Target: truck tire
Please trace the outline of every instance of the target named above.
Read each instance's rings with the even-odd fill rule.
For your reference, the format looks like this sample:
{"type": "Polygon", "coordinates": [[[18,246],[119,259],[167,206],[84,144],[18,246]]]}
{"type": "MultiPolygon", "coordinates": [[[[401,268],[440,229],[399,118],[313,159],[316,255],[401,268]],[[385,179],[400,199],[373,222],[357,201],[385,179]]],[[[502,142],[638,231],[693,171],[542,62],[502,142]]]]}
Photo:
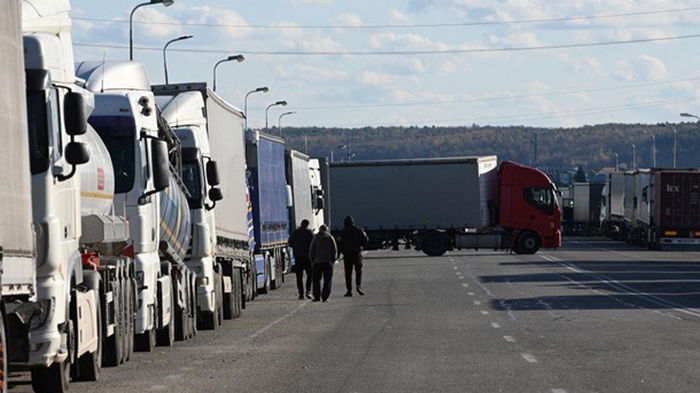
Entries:
{"type": "Polygon", "coordinates": [[[134,344],[136,351],[145,352],[151,352],[155,349],[156,337],[156,333],[155,328],[142,333],[135,335],[134,344]]]}
{"type": "MultiPolygon", "coordinates": [[[[187,312],[180,307],[176,305],[173,309],[174,319],[174,327],[175,339],[178,341],[182,341],[186,340],[190,338],[191,334],[188,324],[189,324],[187,312]]],[[[178,293],[180,284],[177,280],[173,280],[173,292],[174,294],[178,293]]]]}
{"type": "MultiPolygon", "coordinates": [[[[114,367],[119,365],[123,360],[125,317],[126,317],[125,306],[123,278],[120,264],[116,268],[117,271],[115,275],[117,280],[112,289],[113,295],[113,301],[115,305],[115,321],[113,334],[103,339],[102,364],[106,367],[114,367]]],[[[107,322],[106,314],[103,323],[107,322]]],[[[106,326],[105,331],[106,334],[106,326]]]]}
{"type": "Polygon", "coordinates": [[[526,231],[520,235],[516,241],[516,243],[514,251],[518,254],[526,255],[530,255],[534,254],[540,249],[541,243],[539,237],[536,233],[530,231],[526,231]]]}
{"type": "Polygon", "coordinates": [[[420,239],[420,248],[426,255],[431,256],[441,256],[445,254],[449,248],[449,239],[447,235],[443,233],[436,231],[431,231],[422,235],[420,239]]]}
{"type": "Polygon", "coordinates": [[[248,293],[247,279],[245,273],[241,268],[239,274],[241,277],[241,308],[246,310],[246,306],[248,293]]]}
{"type": "Polygon", "coordinates": [[[232,317],[235,318],[241,317],[243,305],[242,280],[240,272],[238,269],[234,269],[233,273],[232,284],[232,299],[234,302],[233,313],[232,317]]]}
{"type": "Polygon", "coordinates": [[[70,371],[69,360],[67,359],[61,363],[55,362],[50,367],[42,367],[40,366],[31,368],[31,374],[32,386],[35,393],[64,393],[69,391],[70,371]]]}
{"type": "Polygon", "coordinates": [[[130,277],[127,281],[127,320],[128,326],[125,339],[126,339],[126,352],[125,361],[130,360],[135,348],[134,344],[135,322],[136,297],[135,288],[136,287],[134,278],[130,277]]]}
{"type": "Polygon", "coordinates": [[[7,346],[5,327],[4,318],[2,314],[0,314],[0,371],[3,373],[0,377],[0,393],[6,393],[8,386],[8,374],[7,363],[8,365],[6,350],[6,344],[7,346]]]}
{"type": "Polygon", "coordinates": [[[198,315],[196,300],[196,275],[192,271],[188,270],[189,279],[188,284],[188,301],[189,309],[187,310],[188,314],[188,318],[187,318],[189,330],[189,334],[192,339],[196,337],[198,331],[196,322],[198,315]]]}

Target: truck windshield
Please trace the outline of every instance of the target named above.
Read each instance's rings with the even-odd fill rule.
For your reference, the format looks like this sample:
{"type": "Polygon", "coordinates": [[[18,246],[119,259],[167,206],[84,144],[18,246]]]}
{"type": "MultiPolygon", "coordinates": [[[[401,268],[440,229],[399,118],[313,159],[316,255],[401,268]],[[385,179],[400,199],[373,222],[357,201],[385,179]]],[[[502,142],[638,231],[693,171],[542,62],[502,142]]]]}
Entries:
{"type": "Polygon", "coordinates": [[[115,177],[115,193],[125,193],[131,191],[134,185],[135,179],[135,133],[135,123],[133,117],[121,116],[91,116],[89,122],[96,130],[105,144],[110,154],[113,165],[115,177]]]}
{"type": "Polygon", "coordinates": [[[190,196],[188,200],[190,208],[202,208],[202,187],[200,166],[199,166],[197,160],[183,164],[182,179],[190,196]]]}
{"type": "Polygon", "coordinates": [[[31,174],[36,174],[44,172],[48,170],[50,161],[49,158],[49,143],[48,122],[45,93],[44,91],[29,91],[27,95],[28,129],[31,174]]]}
{"type": "Polygon", "coordinates": [[[557,204],[555,195],[553,190],[549,188],[530,188],[524,190],[524,197],[527,203],[540,210],[548,214],[553,214],[556,204],[557,204]]]}

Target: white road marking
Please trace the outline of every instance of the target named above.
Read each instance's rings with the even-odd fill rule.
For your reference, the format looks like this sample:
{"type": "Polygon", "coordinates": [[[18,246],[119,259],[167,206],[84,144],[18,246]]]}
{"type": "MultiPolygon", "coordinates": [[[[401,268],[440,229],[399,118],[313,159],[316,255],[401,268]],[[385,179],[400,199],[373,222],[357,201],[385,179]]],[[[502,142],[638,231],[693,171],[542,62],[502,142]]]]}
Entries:
{"type": "Polygon", "coordinates": [[[453,270],[458,270],[458,267],[456,266],[452,267],[455,269],[453,270]]]}
{"type": "Polygon", "coordinates": [[[474,302],[475,305],[481,305],[482,303],[480,301],[476,300],[474,302]]]}
{"type": "Polygon", "coordinates": [[[534,355],[527,353],[523,353],[520,355],[524,358],[523,359],[530,363],[538,363],[538,361],[535,357],[534,355]]]}
{"type": "Polygon", "coordinates": [[[496,322],[491,322],[491,326],[496,329],[497,329],[501,328],[500,324],[499,324],[496,322]]]}
{"type": "Polygon", "coordinates": [[[291,311],[265,326],[249,336],[249,338],[254,338],[265,332],[294,314],[302,308],[308,304],[308,302],[302,303],[291,311]]]}
{"type": "Polygon", "coordinates": [[[512,342],[510,343],[517,341],[511,336],[506,335],[502,337],[508,342],[512,342]]]}
{"type": "Polygon", "coordinates": [[[462,283],[462,286],[465,287],[469,287],[469,284],[467,283],[462,283]]]}
{"type": "Polygon", "coordinates": [[[473,292],[468,292],[468,295],[471,296],[475,296],[475,293],[473,292]]]}
{"type": "Polygon", "coordinates": [[[464,278],[464,277],[460,275],[460,276],[457,277],[461,280],[465,279],[464,278]]]}
{"type": "Polygon", "coordinates": [[[489,315],[489,312],[484,310],[482,310],[481,313],[483,315],[489,315]]]}
{"type": "Polygon", "coordinates": [[[562,389],[551,389],[550,393],[567,393],[566,390],[562,389]]]}

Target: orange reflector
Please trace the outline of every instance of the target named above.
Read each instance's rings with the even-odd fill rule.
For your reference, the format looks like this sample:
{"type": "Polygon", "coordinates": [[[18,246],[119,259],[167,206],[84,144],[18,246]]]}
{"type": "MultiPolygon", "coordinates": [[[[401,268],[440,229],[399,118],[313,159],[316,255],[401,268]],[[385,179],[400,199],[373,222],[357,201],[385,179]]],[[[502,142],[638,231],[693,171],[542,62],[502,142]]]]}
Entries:
{"type": "Polygon", "coordinates": [[[676,231],[665,231],[664,234],[664,236],[677,236],[678,234],[678,232],[676,231]]]}
{"type": "Polygon", "coordinates": [[[694,232],[695,237],[700,237],[700,231],[695,231],[697,232],[694,232]]]}

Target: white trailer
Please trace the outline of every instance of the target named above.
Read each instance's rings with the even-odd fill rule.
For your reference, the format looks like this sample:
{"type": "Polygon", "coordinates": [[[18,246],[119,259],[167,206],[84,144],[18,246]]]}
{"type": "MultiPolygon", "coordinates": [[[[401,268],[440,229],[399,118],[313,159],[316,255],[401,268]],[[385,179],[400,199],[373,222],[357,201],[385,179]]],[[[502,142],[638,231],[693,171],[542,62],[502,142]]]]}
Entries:
{"type": "Polygon", "coordinates": [[[328,162],[322,158],[309,159],[309,172],[311,192],[312,213],[311,226],[313,228],[317,228],[324,224],[330,225],[326,217],[328,211],[327,206],[327,198],[328,166],[328,162]]]}
{"type": "Polygon", "coordinates": [[[299,227],[303,219],[309,220],[311,224],[310,229],[314,230],[317,228],[312,221],[315,221],[313,207],[310,168],[310,159],[308,155],[294,150],[285,151],[287,184],[291,185],[292,195],[292,206],[290,209],[290,232],[299,227]]]}
{"type": "Polygon", "coordinates": [[[190,205],[194,222],[193,245],[188,264],[198,273],[198,306],[202,314],[200,324],[205,328],[214,328],[217,318],[230,319],[240,316],[246,300],[252,300],[255,293],[248,219],[249,207],[246,180],[245,144],[243,127],[245,117],[242,111],[228,103],[202,83],[186,83],[169,85],[153,86],[164,116],[172,126],[183,145],[188,188],[191,194],[190,205]]]}

